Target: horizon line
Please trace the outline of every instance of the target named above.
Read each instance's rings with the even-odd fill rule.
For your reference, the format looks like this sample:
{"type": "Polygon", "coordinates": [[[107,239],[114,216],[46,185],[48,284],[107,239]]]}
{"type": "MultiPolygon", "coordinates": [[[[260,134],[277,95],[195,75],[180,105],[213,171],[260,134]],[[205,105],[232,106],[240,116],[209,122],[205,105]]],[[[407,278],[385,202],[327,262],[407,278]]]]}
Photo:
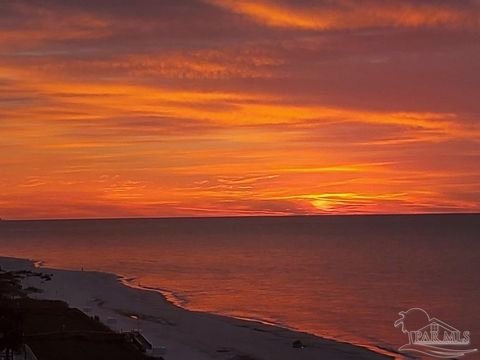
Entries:
{"type": "Polygon", "coordinates": [[[0,221],[6,222],[33,221],[86,221],[109,220],[151,220],[188,219],[192,220],[217,219],[229,219],[258,218],[285,218],[308,217],[344,217],[389,216],[425,216],[468,215],[480,215],[480,212],[420,212],[418,213],[370,213],[360,214],[356,213],[334,214],[296,214],[280,215],[276,214],[266,215],[233,215],[211,216],[178,216],[140,217],[107,217],[63,218],[15,218],[9,219],[0,217],[0,221]]]}

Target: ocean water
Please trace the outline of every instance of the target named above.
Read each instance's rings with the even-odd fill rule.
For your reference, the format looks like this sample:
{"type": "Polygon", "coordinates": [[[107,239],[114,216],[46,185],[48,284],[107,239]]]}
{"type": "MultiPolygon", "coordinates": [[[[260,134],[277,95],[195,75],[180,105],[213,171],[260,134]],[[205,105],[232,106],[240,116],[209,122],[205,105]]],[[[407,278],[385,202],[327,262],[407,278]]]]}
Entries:
{"type": "Polygon", "coordinates": [[[393,326],[399,312],[414,307],[423,308],[430,314],[460,329],[470,331],[473,345],[480,348],[480,215],[398,215],[392,216],[353,216],[166,219],[81,220],[55,221],[0,221],[0,255],[27,258],[44,261],[46,265],[59,268],[96,270],[116,273],[131,279],[133,284],[159,289],[178,304],[189,309],[206,311],[239,317],[257,319],[335,339],[371,347],[396,349],[407,341],[406,336],[393,326]]]}

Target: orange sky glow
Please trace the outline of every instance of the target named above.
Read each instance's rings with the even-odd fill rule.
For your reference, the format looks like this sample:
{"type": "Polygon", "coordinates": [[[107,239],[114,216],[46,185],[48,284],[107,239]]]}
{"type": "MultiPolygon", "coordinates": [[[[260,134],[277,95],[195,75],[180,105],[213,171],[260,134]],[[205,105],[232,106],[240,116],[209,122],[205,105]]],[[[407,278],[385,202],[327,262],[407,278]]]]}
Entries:
{"type": "Polygon", "coordinates": [[[480,212],[480,0],[367,0],[235,1],[231,0],[47,1],[1,1],[0,7],[0,217],[13,219],[52,218],[265,215],[460,212],[480,212]]]}

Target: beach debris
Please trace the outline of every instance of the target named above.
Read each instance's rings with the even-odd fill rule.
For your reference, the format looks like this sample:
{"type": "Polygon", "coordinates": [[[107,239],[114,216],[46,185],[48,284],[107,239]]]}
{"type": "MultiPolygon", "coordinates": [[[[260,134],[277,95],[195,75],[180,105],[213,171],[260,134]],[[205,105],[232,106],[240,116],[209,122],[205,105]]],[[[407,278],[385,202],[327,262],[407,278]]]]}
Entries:
{"type": "Polygon", "coordinates": [[[305,348],[305,346],[301,340],[295,340],[294,342],[293,340],[292,347],[295,348],[305,348]]]}

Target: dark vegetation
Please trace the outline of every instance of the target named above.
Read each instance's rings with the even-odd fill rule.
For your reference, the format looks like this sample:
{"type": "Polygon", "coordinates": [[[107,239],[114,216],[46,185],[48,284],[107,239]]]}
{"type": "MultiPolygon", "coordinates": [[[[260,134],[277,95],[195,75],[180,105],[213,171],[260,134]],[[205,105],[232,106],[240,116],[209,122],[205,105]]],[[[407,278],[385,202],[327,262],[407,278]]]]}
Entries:
{"type": "Polygon", "coordinates": [[[22,289],[20,280],[26,276],[38,276],[45,281],[49,281],[49,275],[28,271],[8,272],[0,270],[0,352],[5,351],[7,359],[12,358],[14,352],[22,348],[24,343],[28,344],[39,360],[102,360],[106,359],[129,360],[142,360],[149,359],[143,353],[127,340],[123,334],[115,333],[98,321],[86,315],[77,309],[69,308],[67,304],[61,301],[39,300],[29,298],[28,294],[40,291],[34,288],[22,289]]]}

